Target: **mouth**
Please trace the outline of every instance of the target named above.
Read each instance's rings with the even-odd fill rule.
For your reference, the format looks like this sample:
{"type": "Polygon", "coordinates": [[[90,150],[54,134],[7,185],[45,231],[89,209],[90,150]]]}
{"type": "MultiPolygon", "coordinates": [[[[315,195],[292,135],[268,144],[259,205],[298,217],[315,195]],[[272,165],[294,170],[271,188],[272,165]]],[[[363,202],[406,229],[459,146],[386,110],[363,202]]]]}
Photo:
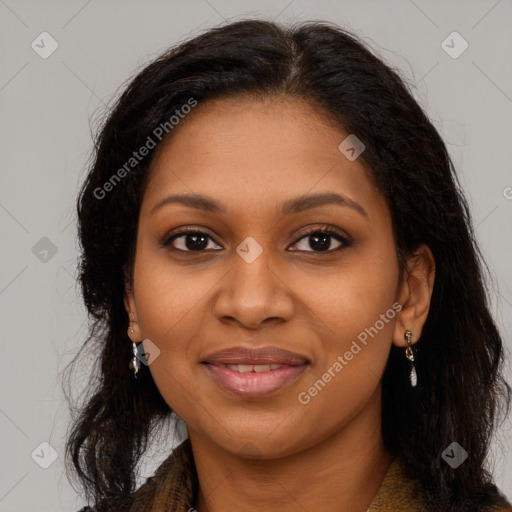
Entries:
{"type": "Polygon", "coordinates": [[[296,381],[310,364],[309,360],[302,355],[275,347],[264,347],[260,349],[235,348],[223,350],[210,355],[201,363],[211,378],[225,390],[231,393],[244,398],[259,398],[275,393],[296,381]]]}

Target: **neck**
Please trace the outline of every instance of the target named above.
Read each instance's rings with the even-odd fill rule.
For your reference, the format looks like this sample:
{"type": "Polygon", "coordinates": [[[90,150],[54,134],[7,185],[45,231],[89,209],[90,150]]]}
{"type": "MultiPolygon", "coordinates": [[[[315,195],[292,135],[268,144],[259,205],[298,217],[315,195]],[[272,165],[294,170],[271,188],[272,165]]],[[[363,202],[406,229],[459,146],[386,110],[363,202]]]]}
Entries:
{"type": "Polygon", "coordinates": [[[258,460],[242,458],[215,444],[190,429],[189,434],[199,481],[199,488],[196,504],[197,512],[223,512],[228,509],[243,512],[267,511],[291,512],[309,510],[324,512],[335,510],[342,512],[365,512],[376,495],[393,456],[383,445],[381,432],[380,403],[379,392],[366,407],[346,425],[326,439],[284,458],[258,460]]]}

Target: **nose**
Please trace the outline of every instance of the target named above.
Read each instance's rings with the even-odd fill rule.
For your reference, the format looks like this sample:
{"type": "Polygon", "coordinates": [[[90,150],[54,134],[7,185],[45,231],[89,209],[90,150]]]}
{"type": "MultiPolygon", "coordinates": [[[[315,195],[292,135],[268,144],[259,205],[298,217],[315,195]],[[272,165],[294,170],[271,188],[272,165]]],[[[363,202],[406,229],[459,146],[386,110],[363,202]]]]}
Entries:
{"type": "Polygon", "coordinates": [[[215,296],[214,307],[214,312],[218,319],[225,323],[237,323],[245,328],[258,329],[275,322],[279,323],[290,319],[293,313],[292,286],[282,268],[272,256],[271,249],[260,246],[259,254],[254,258],[255,247],[249,242],[248,246],[240,245],[238,253],[234,251],[229,261],[230,271],[219,283],[219,289],[215,296]],[[245,256],[253,251],[251,258],[245,256]],[[242,249],[249,249],[245,253],[242,249]]]}

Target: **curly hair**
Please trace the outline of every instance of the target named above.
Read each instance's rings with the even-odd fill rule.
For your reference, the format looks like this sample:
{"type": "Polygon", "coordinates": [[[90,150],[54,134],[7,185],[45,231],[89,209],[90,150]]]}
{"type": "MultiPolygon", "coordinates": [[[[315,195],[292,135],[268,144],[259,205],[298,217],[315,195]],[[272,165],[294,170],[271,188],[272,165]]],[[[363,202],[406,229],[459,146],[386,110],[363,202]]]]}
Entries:
{"type": "Polygon", "coordinates": [[[362,156],[370,170],[370,174],[390,208],[398,262],[402,269],[405,261],[421,243],[429,245],[437,265],[429,314],[416,347],[417,388],[408,386],[406,361],[398,347],[392,346],[382,384],[382,435],[386,447],[404,460],[408,475],[420,484],[427,510],[478,510],[477,503],[498,504],[500,497],[486,464],[490,443],[502,412],[505,418],[510,409],[511,389],[501,374],[504,359],[502,340],[489,310],[487,269],[476,242],[469,210],[446,147],[436,129],[413,97],[407,82],[354,35],[328,22],[302,22],[287,27],[268,21],[244,20],[215,27],[165,52],[137,73],[117,99],[95,139],[94,155],[77,201],[80,250],[79,273],[82,295],[90,317],[90,330],[83,347],[69,367],[74,371],[78,358],[89,346],[99,363],[83,403],[74,407],[74,418],[66,443],[66,460],[85,489],[86,495],[110,511],[129,503],[136,486],[137,469],[156,431],[173,413],[157,388],[147,367],[143,365],[135,382],[128,368],[131,345],[126,333],[129,320],[123,303],[125,276],[132,277],[139,212],[153,153],[130,168],[121,182],[110,187],[107,197],[98,197],[109,179],[132,158],[134,152],[191,97],[200,103],[234,95],[288,95],[308,101],[344,130],[357,136],[366,148],[362,156]],[[442,451],[455,439],[471,456],[455,471],[440,459],[442,451]]]}

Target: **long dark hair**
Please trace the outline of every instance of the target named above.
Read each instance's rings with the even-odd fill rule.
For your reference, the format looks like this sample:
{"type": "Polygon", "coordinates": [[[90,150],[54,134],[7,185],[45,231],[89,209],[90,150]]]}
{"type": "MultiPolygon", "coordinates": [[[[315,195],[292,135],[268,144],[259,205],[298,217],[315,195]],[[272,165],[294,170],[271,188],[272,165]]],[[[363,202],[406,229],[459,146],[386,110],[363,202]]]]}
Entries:
{"type": "Polygon", "coordinates": [[[367,146],[362,156],[371,170],[371,176],[390,206],[399,265],[422,243],[429,245],[437,265],[430,312],[416,348],[417,388],[410,388],[404,352],[393,345],[383,379],[382,433],[386,447],[403,459],[409,476],[419,482],[428,510],[477,510],[477,503],[497,503],[500,499],[486,465],[489,444],[501,414],[508,415],[511,389],[500,374],[503,361],[502,339],[490,314],[485,277],[487,271],[476,243],[468,208],[442,139],[396,71],[387,66],[351,34],[328,22],[309,22],[286,27],[267,21],[245,20],[214,28],[164,53],[137,74],[117,100],[95,139],[94,157],[77,201],[79,240],[82,248],[79,264],[81,290],[91,321],[89,336],[71,366],[90,348],[99,361],[86,398],[76,408],[67,442],[66,458],[86,489],[87,496],[111,511],[129,502],[136,485],[137,467],[156,431],[172,412],[161,396],[146,366],[142,365],[139,379],[134,381],[128,368],[131,345],[127,336],[128,318],[123,302],[125,275],[132,276],[139,211],[153,153],[127,167],[133,152],[155,137],[155,128],[165,126],[172,137],[169,119],[193,98],[197,103],[238,94],[274,95],[285,94],[309,101],[347,132],[354,134],[367,146]],[[455,440],[469,453],[469,458],[455,470],[442,459],[441,453],[455,440]]]}

